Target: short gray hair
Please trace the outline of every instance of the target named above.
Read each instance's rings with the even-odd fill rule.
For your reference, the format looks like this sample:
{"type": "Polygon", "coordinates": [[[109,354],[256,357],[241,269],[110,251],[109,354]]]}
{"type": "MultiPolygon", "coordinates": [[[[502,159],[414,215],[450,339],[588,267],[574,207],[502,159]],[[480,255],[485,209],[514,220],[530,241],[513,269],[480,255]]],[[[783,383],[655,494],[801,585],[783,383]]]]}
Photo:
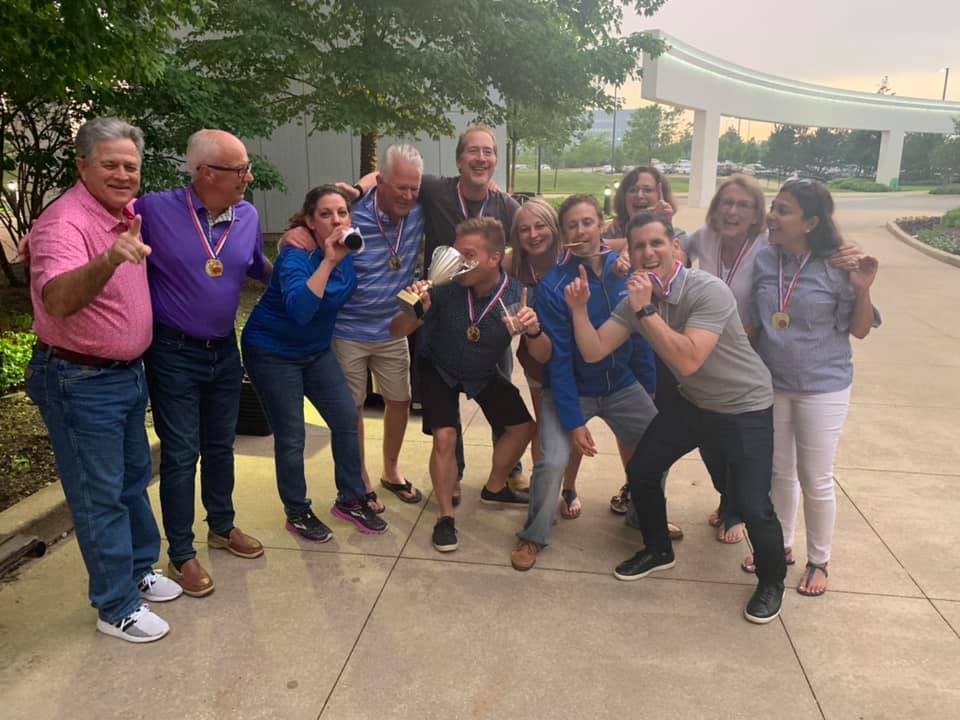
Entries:
{"type": "Polygon", "coordinates": [[[383,177],[389,177],[397,161],[401,160],[412,165],[422,174],[424,165],[422,157],[419,151],[415,146],[408,144],[395,144],[388,147],[385,153],[382,171],[383,177]]]}
{"type": "Polygon", "coordinates": [[[185,162],[187,169],[192,178],[196,179],[197,174],[201,166],[208,163],[215,158],[220,144],[216,131],[208,129],[202,129],[193,133],[188,139],[185,162]]]}
{"type": "Polygon", "coordinates": [[[98,142],[122,139],[128,139],[133,142],[141,159],[143,158],[144,148],[143,130],[115,117],[97,117],[89,120],[82,125],[77,133],[75,141],[76,153],[79,158],[91,158],[94,154],[98,142]]]}

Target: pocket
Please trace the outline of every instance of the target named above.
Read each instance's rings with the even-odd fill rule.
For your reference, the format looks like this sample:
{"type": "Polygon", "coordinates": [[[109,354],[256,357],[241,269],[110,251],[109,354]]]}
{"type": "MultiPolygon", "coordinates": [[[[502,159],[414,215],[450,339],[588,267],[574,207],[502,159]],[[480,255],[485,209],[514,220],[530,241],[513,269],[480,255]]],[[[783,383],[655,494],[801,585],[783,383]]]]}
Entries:
{"type": "Polygon", "coordinates": [[[37,359],[36,354],[33,359],[29,362],[25,372],[25,391],[27,395],[38,407],[46,406],[47,400],[46,383],[47,363],[45,359],[37,359]]]}

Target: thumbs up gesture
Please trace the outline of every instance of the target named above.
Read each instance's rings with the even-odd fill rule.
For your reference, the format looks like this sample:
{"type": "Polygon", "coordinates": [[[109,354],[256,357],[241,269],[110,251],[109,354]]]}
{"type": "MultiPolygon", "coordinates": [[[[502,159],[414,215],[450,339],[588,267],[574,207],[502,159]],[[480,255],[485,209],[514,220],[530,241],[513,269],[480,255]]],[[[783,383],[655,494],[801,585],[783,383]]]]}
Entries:
{"type": "Polygon", "coordinates": [[[140,263],[151,253],[151,248],[143,243],[140,236],[140,231],[142,223],[141,215],[135,215],[127,230],[121,233],[113,245],[106,252],[107,259],[113,267],[117,267],[126,261],[136,264],[140,263]]]}

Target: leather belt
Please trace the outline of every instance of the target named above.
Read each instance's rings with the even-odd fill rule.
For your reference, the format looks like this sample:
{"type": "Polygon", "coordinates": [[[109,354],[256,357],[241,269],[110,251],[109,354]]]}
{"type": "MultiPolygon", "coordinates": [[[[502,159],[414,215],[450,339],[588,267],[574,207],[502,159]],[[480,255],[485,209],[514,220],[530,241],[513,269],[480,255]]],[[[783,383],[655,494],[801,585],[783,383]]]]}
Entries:
{"type": "Polygon", "coordinates": [[[218,349],[229,341],[236,342],[235,337],[235,332],[231,331],[227,336],[221,338],[205,339],[195,338],[190,336],[175,328],[159,323],[154,323],[154,336],[164,337],[182,342],[187,345],[197,348],[204,349],[218,349]]]}
{"type": "Polygon", "coordinates": [[[75,352],[67,349],[49,345],[39,340],[35,343],[37,348],[53,357],[67,361],[76,364],[90,367],[107,369],[122,368],[128,368],[140,362],[140,358],[128,361],[117,360],[75,352]]]}

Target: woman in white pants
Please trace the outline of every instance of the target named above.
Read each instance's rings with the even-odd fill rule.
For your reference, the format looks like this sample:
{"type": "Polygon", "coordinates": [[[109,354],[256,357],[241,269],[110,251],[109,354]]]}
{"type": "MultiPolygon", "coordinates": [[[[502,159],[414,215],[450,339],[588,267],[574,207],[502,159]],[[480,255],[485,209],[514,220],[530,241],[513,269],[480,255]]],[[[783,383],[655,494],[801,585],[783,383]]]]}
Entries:
{"type": "Polygon", "coordinates": [[[852,381],[852,356],[849,335],[862,339],[881,321],[870,300],[870,289],[878,269],[877,259],[867,256],[849,259],[849,272],[833,267],[827,259],[843,243],[833,221],[833,200],[825,184],[803,178],[786,182],[773,202],[767,218],[770,246],[756,256],[753,278],[754,347],[771,371],[775,393],[773,477],[770,495],[783,530],[785,550],[789,560],[800,496],[803,495],[807,562],[796,591],[804,595],[817,596],[825,593],[836,513],[833,467],[838,441],[847,415],[852,381]]]}

